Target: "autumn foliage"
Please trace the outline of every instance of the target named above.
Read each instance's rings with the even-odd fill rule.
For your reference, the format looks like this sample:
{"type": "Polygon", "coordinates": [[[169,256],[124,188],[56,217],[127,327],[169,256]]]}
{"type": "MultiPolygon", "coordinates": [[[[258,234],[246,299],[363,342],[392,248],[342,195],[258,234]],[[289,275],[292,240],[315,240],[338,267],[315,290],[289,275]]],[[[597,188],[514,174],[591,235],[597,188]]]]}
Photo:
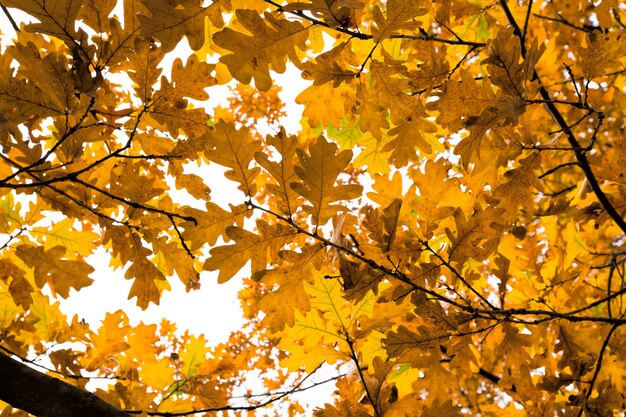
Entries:
{"type": "MultiPolygon", "coordinates": [[[[612,416],[626,407],[626,134],[626,9],[621,1],[340,0],[3,0],[3,27],[15,26],[16,37],[3,43],[0,58],[0,381],[1,416],[34,414],[44,386],[33,383],[22,399],[6,372],[8,356],[54,378],[79,388],[77,395],[91,391],[127,416],[231,415],[404,416],[612,416]],[[112,311],[96,326],[62,314],[60,305],[94,281],[89,256],[102,249],[132,286],[126,296],[147,310],[179,279],[189,291],[246,275],[240,297],[247,325],[219,346],[180,330],[172,322],[132,325],[124,311],[112,311]],[[308,82],[295,100],[303,108],[300,132],[288,132],[279,125],[285,117],[299,117],[281,103],[279,90],[301,85],[280,77],[292,65],[308,82]],[[191,166],[221,166],[232,187],[229,206],[212,202],[212,189],[225,182],[191,173],[191,166]],[[292,396],[321,382],[315,372],[331,367],[336,395],[311,404],[292,396]],[[206,107],[214,88],[230,85],[228,107],[206,107]],[[191,53],[170,55],[181,42],[191,53]],[[13,17],[23,12],[32,17],[27,24],[13,17]]],[[[47,394],[50,408],[71,403],[47,394]]]]}

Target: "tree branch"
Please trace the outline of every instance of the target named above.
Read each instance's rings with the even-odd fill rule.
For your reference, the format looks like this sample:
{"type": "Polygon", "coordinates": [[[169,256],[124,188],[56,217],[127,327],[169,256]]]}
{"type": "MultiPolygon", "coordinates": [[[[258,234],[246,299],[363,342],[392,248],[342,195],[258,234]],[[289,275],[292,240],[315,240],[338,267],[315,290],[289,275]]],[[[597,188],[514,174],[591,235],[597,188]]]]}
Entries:
{"type": "Polygon", "coordinates": [[[305,390],[300,388],[305,381],[307,380],[321,368],[324,363],[323,361],[311,372],[303,378],[294,386],[290,389],[281,393],[280,394],[260,403],[242,406],[233,406],[229,405],[217,407],[213,407],[179,412],[170,412],[146,411],[146,415],[151,416],[174,417],[183,417],[203,413],[223,411],[251,411],[259,409],[276,402],[299,390],[305,390]]]}
{"type": "Polygon", "coordinates": [[[9,12],[6,6],[4,6],[4,4],[0,2],[0,9],[1,7],[3,11],[6,16],[10,22],[13,28],[16,32],[20,32],[20,30],[17,24],[10,13],[9,12]]]}
{"type": "MultiPolygon", "coordinates": [[[[582,148],[571,129],[553,101],[550,94],[543,84],[536,70],[533,70],[533,78],[540,84],[539,92],[542,98],[545,102],[545,106],[557,124],[565,134],[580,167],[588,181],[594,193],[607,213],[622,231],[626,235],[626,222],[617,211],[604,192],[601,188],[591,168],[588,160],[586,156],[587,148],[582,148]]],[[[526,51],[525,46],[521,37],[521,31],[519,26],[515,20],[505,0],[500,0],[500,4],[516,34],[520,40],[521,54],[524,58],[526,51]]]]}
{"type": "Polygon", "coordinates": [[[616,324],[611,327],[608,333],[603,342],[599,353],[594,372],[585,395],[585,399],[578,413],[578,417],[581,417],[587,408],[587,404],[592,394],[595,383],[597,379],[602,366],[603,358],[609,343],[611,337],[615,331],[620,325],[616,324]]]}
{"type": "Polygon", "coordinates": [[[129,417],[130,415],[120,410],[91,393],[68,383],[39,372],[1,352],[0,353],[0,372],[3,376],[0,380],[0,399],[14,407],[40,417],[83,417],[87,416],[110,417],[129,417]]]}
{"type": "MultiPolygon", "coordinates": [[[[364,40],[373,39],[373,35],[364,33],[339,26],[338,27],[334,27],[323,21],[307,15],[302,10],[284,10],[282,5],[272,0],[263,0],[264,2],[273,6],[281,13],[288,13],[308,21],[314,25],[320,26],[346,34],[353,38],[364,40]]],[[[439,38],[439,37],[421,34],[419,35],[396,34],[389,37],[392,39],[406,39],[428,41],[454,45],[463,45],[473,47],[485,47],[487,43],[477,42],[465,41],[457,37],[457,40],[439,38]]]]}

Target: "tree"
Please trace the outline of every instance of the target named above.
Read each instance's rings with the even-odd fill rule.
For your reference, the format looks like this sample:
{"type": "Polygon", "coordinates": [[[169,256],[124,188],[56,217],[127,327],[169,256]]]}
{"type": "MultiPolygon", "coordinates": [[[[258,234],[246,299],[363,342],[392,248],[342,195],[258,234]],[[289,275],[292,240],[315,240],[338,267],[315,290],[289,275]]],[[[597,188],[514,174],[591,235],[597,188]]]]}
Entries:
{"type": "Polygon", "coordinates": [[[2,0],[4,16],[18,32],[0,55],[0,225],[4,241],[0,251],[0,400],[4,401],[2,415],[130,415],[171,416],[237,414],[264,410],[290,416],[306,412],[291,394],[310,388],[309,378],[324,364],[337,368],[335,397],[315,410],[317,416],[609,416],[626,407],[625,210],[626,9],[617,0],[570,1],[287,0],[2,0]],[[132,284],[128,297],[147,310],[177,278],[192,292],[206,279],[200,271],[215,271],[221,284],[249,265],[251,270],[240,295],[247,324],[224,344],[208,348],[205,338],[178,332],[174,322],[131,326],[124,311],[110,312],[98,329],[60,312],[61,303],[92,283],[93,267],[86,258],[103,247],[132,284]],[[284,113],[274,81],[291,64],[311,83],[296,99],[304,107],[300,132],[292,136],[277,124],[284,113]],[[188,171],[189,164],[219,164],[238,189],[229,208],[211,202],[211,184],[188,171]],[[215,85],[232,84],[231,106],[207,111],[202,105],[215,85]],[[164,68],[159,65],[180,42],[187,42],[193,53],[164,68]],[[262,382],[264,396],[244,388],[251,374],[262,382]],[[35,19],[19,27],[12,16],[17,8],[35,19]],[[183,191],[204,209],[171,196],[174,189],[183,191]],[[262,118],[273,132],[265,136],[256,123],[262,118]]]}

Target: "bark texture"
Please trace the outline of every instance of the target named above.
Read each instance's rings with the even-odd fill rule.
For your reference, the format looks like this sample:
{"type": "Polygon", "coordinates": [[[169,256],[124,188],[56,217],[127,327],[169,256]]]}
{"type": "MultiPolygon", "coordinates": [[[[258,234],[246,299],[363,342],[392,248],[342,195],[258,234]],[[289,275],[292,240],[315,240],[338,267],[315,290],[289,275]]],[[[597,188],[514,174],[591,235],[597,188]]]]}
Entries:
{"type": "Polygon", "coordinates": [[[60,380],[39,372],[1,352],[0,353],[0,399],[14,407],[39,417],[130,417],[130,415],[120,410],[89,392],[60,380]]]}

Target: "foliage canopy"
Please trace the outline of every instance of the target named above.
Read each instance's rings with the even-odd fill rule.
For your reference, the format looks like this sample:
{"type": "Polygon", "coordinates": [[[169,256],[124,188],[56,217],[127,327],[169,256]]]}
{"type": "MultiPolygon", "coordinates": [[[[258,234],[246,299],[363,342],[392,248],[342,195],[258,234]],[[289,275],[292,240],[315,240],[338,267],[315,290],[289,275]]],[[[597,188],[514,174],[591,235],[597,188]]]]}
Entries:
{"type": "MultiPolygon", "coordinates": [[[[309,386],[306,378],[325,364],[337,367],[335,402],[317,405],[317,416],[609,416],[626,406],[625,210],[626,10],[619,1],[345,0],[2,0],[7,23],[17,8],[33,17],[0,53],[0,349],[25,363],[46,358],[49,375],[83,389],[95,378],[105,381],[94,393],[128,415],[214,415],[221,410],[237,414],[260,410],[294,416],[306,410],[290,395],[309,386]],[[60,304],[93,282],[88,256],[103,247],[132,284],[128,297],[147,310],[178,278],[191,292],[214,273],[223,284],[249,264],[251,271],[240,294],[247,325],[223,344],[208,348],[205,338],[178,332],[174,323],[131,325],[124,311],[110,312],[98,328],[61,314],[60,304]],[[285,112],[274,81],[289,65],[293,65],[309,83],[295,100],[303,107],[300,131],[293,135],[278,126],[285,112]],[[232,203],[228,208],[211,201],[211,182],[189,171],[190,164],[221,166],[233,184],[232,203]],[[231,83],[234,92],[228,108],[205,109],[212,87],[231,83]],[[235,403],[250,375],[261,376],[266,396],[246,395],[235,403]],[[168,54],[185,41],[193,53],[168,62],[168,54]],[[174,198],[174,189],[188,194],[187,202],[174,198]]],[[[1,400],[30,412],[29,405],[7,395],[0,383],[1,400]]],[[[5,404],[1,415],[26,415],[5,404]]]]}

